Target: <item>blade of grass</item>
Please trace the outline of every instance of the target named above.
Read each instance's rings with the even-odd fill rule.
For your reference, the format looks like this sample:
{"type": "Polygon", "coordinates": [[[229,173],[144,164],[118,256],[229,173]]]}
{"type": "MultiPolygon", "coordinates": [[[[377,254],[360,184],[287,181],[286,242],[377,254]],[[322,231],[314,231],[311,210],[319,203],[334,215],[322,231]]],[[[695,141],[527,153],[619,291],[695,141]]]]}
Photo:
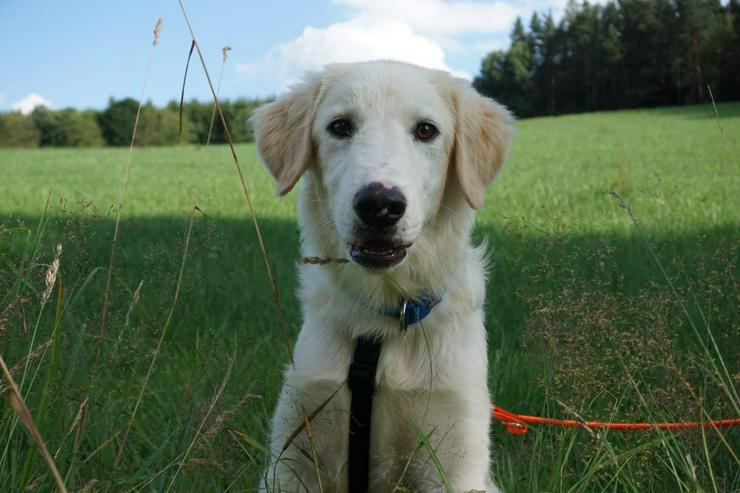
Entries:
{"type": "MultiPolygon", "coordinates": [[[[729,148],[724,129],[721,123],[719,111],[716,104],[710,84],[707,84],[707,88],[709,93],[713,109],[715,114],[715,118],[720,134],[725,152],[723,152],[723,158],[726,158],[726,154],[728,154],[729,148]]],[[[731,152],[730,155],[734,155],[731,152]]]]}
{"type": "Polygon", "coordinates": [[[190,47],[185,68],[183,79],[179,109],[179,129],[178,138],[181,142],[183,130],[183,120],[184,98],[187,77],[190,63],[195,46],[195,42],[193,40],[190,47]]]}
{"type": "MultiPolygon", "coordinates": [[[[304,420],[288,437],[285,442],[281,450],[281,454],[285,452],[292,443],[305,428],[308,424],[304,420]]],[[[324,401],[312,412],[308,416],[307,421],[310,423],[323,410],[339,391],[342,387],[340,386],[324,401]]]]}
{"type": "Polygon", "coordinates": [[[436,469],[440,479],[447,493],[452,493],[453,490],[443,466],[434,448],[423,431],[414,420],[405,414],[399,411],[399,413],[402,418],[412,430],[429,456],[436,469]]]}
{"type": "Polygon", "coordinates": [[[28,431],[39,453],[47,465],[55,481],[58,490],[62,493],[67,493],[66,487],[38,429],[37,428],[30,412],[24,401],[16,384],[5,362],[4,358],[0,354],[0,366],[9,385],[8,396],[10,403],[18,417],[28,431]]]}

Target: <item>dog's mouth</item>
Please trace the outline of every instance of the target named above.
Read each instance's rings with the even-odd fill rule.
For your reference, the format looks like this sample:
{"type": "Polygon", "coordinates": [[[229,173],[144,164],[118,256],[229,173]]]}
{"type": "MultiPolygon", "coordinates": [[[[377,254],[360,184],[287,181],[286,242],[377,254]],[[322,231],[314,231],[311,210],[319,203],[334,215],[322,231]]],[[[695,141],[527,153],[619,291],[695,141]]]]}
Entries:
{"type": "Polygon", "coordinates": [[[357,244],[350,245],[350,256],[353,261],[364,267],[374,269],[385,269],[396,265],[402,261],[406,256],[407,250],[411,245],[394,245],[393,243],[383,240],[372,240],[357,244]]]}

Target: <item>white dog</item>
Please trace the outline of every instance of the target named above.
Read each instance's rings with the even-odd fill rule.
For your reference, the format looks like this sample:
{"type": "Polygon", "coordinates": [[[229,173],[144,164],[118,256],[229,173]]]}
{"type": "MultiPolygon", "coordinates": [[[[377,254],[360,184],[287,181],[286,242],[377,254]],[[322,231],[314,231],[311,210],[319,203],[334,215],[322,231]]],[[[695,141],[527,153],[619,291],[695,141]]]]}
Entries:
{"type": "Polygon", "coordinates": [[[382,341],[372,413],[369,491],[390,493],[399,483],[419,492],[444,491],[446,481],[456,493],[472,490],[496,491],[489,472],[490,401],[487,385],[487,347],[483,313],[485,272],[484,249],[471,246],[474,211],[482,207],[487,188],[505,160],[512,135],[510,114],[500,105],[478,94],[467,82],[444,73],[393,61],[330,65],[324,72],[312,74],[282,97],[258,110],[253,118],[259,155],[277,182],[278,195],[286,195],[303,175],[298,204],[302,255],[350,260],[346,263],[300,266],[300,297],[305,315],[272,424],[271,447],[273,458],[260,488],[264,491],[348,492],[348,452],[351,391],[347,388],[348,370],[358,336],[375,337],[382,341]],[[433,297],[436,304],[425,319],[402,330],[395,315],[406,301],[433,297]],[[420,445],[420,431],[435,451],[420,445]],[[321,407],[306,429],[303,421],[321,407]]]}

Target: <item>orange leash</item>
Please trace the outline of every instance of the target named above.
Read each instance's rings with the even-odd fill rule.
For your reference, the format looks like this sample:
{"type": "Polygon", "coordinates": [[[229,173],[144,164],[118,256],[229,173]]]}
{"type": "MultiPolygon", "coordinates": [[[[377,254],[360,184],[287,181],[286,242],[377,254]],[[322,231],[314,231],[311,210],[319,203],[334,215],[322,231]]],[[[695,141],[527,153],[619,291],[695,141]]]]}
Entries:
{"type": "Polygon", "coordinates": [[[567,427],[579,427],[593,429],[611,429],[624,431],[633,430],[678,429],[682,429],[718,427],[726,427],[740,425],[740,418],[733,418],[700,422],[651,423],[619,423],[595,421],[562,420],[542,417],[516,414],[492,404],[492,417],[503,423],[510,434],[524,434],[528,432],[528,424],[540,424],[567,427]]]}

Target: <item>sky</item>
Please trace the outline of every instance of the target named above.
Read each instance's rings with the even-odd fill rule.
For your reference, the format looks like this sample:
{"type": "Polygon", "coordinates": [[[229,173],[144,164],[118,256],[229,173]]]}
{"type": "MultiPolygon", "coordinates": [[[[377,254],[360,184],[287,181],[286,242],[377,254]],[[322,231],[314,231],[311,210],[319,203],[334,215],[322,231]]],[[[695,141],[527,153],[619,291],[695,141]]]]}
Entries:
{"type": "MultiPolygon", "coordinates": [[[[533,12],[552,12],[557,18],[562,14],[566,0],[183,0],[215,84],[221,72],[223,46],[232,47],[223,69],[220,98],[277,96],[309,70],[318,70],[327,63],[385,59],[394,59],[449,71],[461,77],[471,78],[477,73],[483,56],[493,49],[508,47],[508,34],[517,15],[528,21],[533,12]]],[[[160,105],[179,98],[183,74],[191,40],[177,0],[131,0],[119,1],[89,0],[0,0],[0,111],[29,111],[40,103],[55,109],[68,107],[102,109],[110,98],[141,97],[160,105]],[[152,31],[159,17],[163,22],[158,46],[152,49],[152,31]],[[144,76],[151,56],[150,72],[144,76]]],[[[185,99],[210,100],[210,93],[198,59],[192,58],[185,99]]]]}

